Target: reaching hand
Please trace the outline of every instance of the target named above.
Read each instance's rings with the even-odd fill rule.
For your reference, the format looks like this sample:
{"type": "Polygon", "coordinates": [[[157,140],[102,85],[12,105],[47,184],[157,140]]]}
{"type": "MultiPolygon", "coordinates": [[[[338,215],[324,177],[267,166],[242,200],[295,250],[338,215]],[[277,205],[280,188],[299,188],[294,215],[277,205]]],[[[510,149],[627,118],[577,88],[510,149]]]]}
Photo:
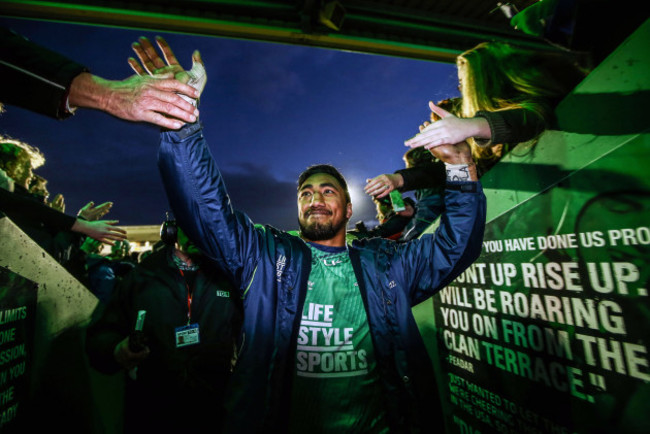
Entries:
{"type": "Polygon", "coordinates": [[[86,73],[80,73],[73,81],[70,88],[69,102],[72,107],[84,107],[102,110],[116,117],[130,121],[142,121],[147,122],[171,129],[178,129],[186,122],[195,122],[199,112],[194,106],[183,99],[180,95],[186,95],[191,98],[197,98],[199,95],[193,87],[175,80],[171,74],[152,77],[135,75],[120,81],[111,81],[86,73]]]}
{"type": "Polygon", "coordinates": [[[146,346],[142,351],[136,352],[132,352],[129,348],[129,336],[118,343],[115,348],[113,354],[115,359],[119,365],[128,370],[129,370],[135,367],[145,359],[147,358],[150,353],[150,349],[146,346]]]}
{"type": "MultiPolygon", "coordinates": [[[[168,44],[162,37],[158,36],[156,42],[164,57],[164,61],[153,46],[146,37],[140,37],[138,42],[132,44],[132,48],[140,60],[141,64],[134,58],[129,58],[128,63],[137,74],[141,76],[147,74],[153,76],[172,73],[177,80],[183,83],[186,83],[196,89],[200,95],[204,88],[207,81],[207,75],[199,52],[195,51],[192,56],[192,69],[185,71],[182,67],[168,44]]],[[[196,99],[190,99],[180,95],[185,99],[196,106],[196,99]]]]}
{"type": "Polygon", "coordinates": [[[82,233],[92,238],[110,245],[114,245],[114,241],[121,241],[126,239],[126,232],[124,229],[114,226],[119,222],[116,220],[107,220],[87,221],[80,219],[76,219],[76,220],[71,229],[71,230],[82,233]]]}
{"type": "Polygon", "coordinates": [[[65,211],[65,204],[63,195],[59,193],[59,194],[55,195],[53,199],[49,204],[50,207],[60,212],[64,213],[65,211]]]}
{"type": "Polygon", "coordinates": [[[92,201],[83,206],[79,211],[77,215],[89,221],[93,221],[97,220],[107,214],[110,210],[113,204],[112,202],[106,202],[97,206],[94,206],[94,202],[92,201]]]}
{"type": "Polygon", "coordinates": [[[162,52],[165,60],[162,59],[147,37],[140,37],[138,42],[132,43],[132,48],[140,60],[141,64],[135,59],[130,57],[127,62],[138,75],[154,75],[172,72],[177,80],[186,83],[189,79],[170,47],[162,37],[157,37],[156,40],[158,46],[162,52]]]}
{"type": "Polygon", "coordinates": [[[366,180],[367,184],[364,188],[365,193],[376,198],[382,198],[388,195],[392,191],[402,187],[404,181],[402,175],[398,174],[383,174],[374,178],[366,180]]]}
{"type": "Polygon", "coordinates": [[[431,111],[430,114],[430,119],[429,121],[425,121],[419,126],[419,130],[421,133],[424,129],[425,128],[437,120],[439,120],[438,117],[435,112],[431,111]]]}
{"type": "Polygon", "coordinates": [[[424,126],[420,128],[420,133],[405,142],[405,145],[413,148],[422,146],[430,150],[434,147],[442,145],[452,145],[463,141],[471,137],[490,138],[490,132],[489,125],[484,118],[473,118],[469,119],[459,118],[441,108],[436,106],[433,102],[429,102],[429,106],[432,112],[438,115],[441,119],[424,126]]]}

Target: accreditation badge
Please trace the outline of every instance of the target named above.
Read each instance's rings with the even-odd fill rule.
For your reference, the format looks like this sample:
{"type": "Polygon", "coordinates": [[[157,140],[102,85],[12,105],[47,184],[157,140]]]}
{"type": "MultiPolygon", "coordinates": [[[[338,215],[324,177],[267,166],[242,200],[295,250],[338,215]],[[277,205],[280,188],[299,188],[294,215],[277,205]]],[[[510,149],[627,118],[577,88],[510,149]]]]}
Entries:
{"type": "Polygon", "coordinates": [[[175,334],[176,348],[197,344],[200,342],[199,331],[199,327],[198,323],[194,323],[186,326],[178,327],[175,330],[175,334]]]}

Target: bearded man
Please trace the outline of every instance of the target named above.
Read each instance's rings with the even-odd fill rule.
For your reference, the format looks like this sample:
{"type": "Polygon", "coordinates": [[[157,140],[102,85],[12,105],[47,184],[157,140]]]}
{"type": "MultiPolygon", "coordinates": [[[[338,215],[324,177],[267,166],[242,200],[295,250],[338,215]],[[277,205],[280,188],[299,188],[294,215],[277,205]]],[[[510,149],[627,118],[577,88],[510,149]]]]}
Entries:
{"type": "MultiPolygon", "coordinates": [[[[410,308],[434,295],[468,267],[480,254],[485,223],[485,200],[468,144],[433,146],[432,152],[447,165],[447,181],[444,195],[445,209],[436,232],[402,244],[378,237],[346,243],[346,228],[353,211],[346,181],[336,168],[322,164],[310,167],[298,178],[297,199],[300,232],[298,236],[269,226],[255,225],[246,215],[232,208],[223,179],[209,150],[200,121],[160,135],[159,166],[173,212],[190,237],[227,274],[242,298],[244,309],[242,345],[226,396],[227,404],[226,432],[356,433],[430,432],[441,419],[434,417],[439,408],[432,367],[410,308]]],[[[133,46],[144,67],[131,64],[140,73],[177,69],[176,78],[184,75],[201,90],[206,78],[199,53],[195,51],[192,71],[182,71],[168,45],[160,37],[157,42],[167,60],[167,66],[145,38],[133,46]]]]}

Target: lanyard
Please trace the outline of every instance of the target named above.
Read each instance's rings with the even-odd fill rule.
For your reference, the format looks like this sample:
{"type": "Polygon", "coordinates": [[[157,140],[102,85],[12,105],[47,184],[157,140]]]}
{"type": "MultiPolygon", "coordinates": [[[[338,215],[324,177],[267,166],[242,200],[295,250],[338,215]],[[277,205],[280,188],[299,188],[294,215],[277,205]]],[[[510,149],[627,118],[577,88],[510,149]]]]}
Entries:
{"type": "MultiPolygon", "coordinates": [[[[187,319],[187,325],[191,325],[191,308],[193,293],[193,288],[190,288],[185,278],[184,273],[182,269],[178,269],[182,277],[187,290],[187,304],[188,308],[187,319]]],[[[195,280],[194,283],[196,282],[195,280]]]]}

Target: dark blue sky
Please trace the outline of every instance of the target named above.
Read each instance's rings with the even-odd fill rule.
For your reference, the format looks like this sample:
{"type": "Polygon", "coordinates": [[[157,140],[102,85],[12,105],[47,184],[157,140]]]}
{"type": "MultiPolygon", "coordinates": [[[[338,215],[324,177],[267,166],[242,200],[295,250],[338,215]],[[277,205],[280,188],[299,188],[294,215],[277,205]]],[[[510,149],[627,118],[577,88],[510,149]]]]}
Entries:
{"type": "MultiPolygon", "coordinates": [[[[199,49],[206,64],[208,82],[199,106],[207,140],[223,173],[235,207],[246,212],[256,223],[269,223],[282,229],[295,229],[297,220],[295,188],[298,174],[311,163],[329,163],[339,167],[352,188],[354,213],[351,222],[372,220],[375,212],[372,202],[362,191],[365,179],[403,167],[404,140],[417,132],[419,124],[428,118],[427,102],[458,95],[456,65],[297,46],[210,37],[0,18],[0,25],[12,28],[35,42],[59,52],[88,66],[93,73],[107,79],[123,79],[133,73],[125,60],[133,55],[130,44],[143,34],[153,40],[156,35],[164,36],[184,67],[190,68],[192,50],[199,49]]],[[[156,127],[122,121],[100,112],[81,110],[71,119],[58,121],[8,105],[0,118],[0,134],[24,141],[42,150],[47,164],[35,171],[48,179],[50,194],[63,193],[68,213],[73,214],[88,201],[114,201],[114,208],[106,218],[118,219],[124,225],[160,224],[168,207],[156,163],[158,132],[156,127]]]]}

